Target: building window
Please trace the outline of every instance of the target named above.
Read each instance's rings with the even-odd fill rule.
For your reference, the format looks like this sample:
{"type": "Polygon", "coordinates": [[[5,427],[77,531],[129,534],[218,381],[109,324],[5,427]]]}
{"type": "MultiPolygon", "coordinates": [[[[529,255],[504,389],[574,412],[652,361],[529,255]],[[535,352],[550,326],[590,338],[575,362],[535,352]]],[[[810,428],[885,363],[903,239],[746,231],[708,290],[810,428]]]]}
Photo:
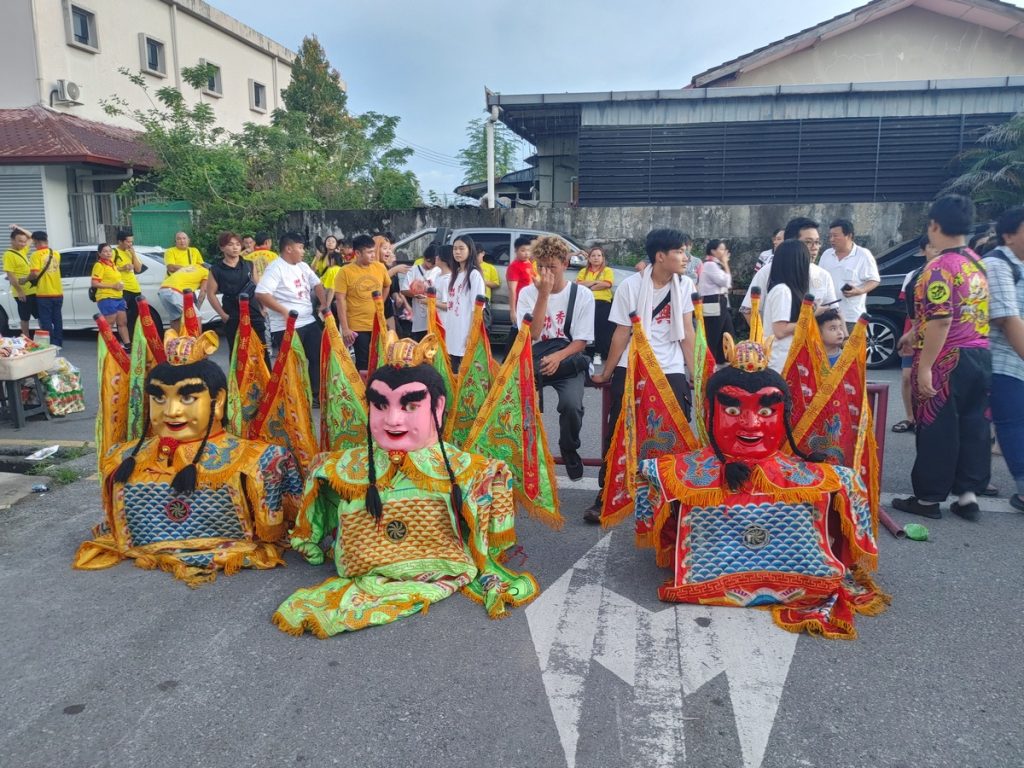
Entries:
{"type": "Polygon", "coordinates": [[[200,63],[212,67],[206,84],[202,90],[204,94],[220,97],[223,95],[223,90],[221,74],[221,68],[217,65],[205,59],[200,59],[200,63]]]}
{"type": "Polygon", "coordinates": [[[166,68],[165,47],[164,42],[140,32],[140,45],[141,67],[145,73],[162,77],[166,76],[166,68]]]}
{"type": "Polygon", "coordinates": [[[265,85],[254,80],[250,79],[249,84],[250,109],[256,112],[267,113],[267,94],[265,85]]]}
{"type": "Polygon", "coordinates": [[[95,14],[86,8],[76,4],[69,4],[65,6],[66,10],[65,19],[68,45],[97,53],[99,47],[96,20],[95,14]]]}

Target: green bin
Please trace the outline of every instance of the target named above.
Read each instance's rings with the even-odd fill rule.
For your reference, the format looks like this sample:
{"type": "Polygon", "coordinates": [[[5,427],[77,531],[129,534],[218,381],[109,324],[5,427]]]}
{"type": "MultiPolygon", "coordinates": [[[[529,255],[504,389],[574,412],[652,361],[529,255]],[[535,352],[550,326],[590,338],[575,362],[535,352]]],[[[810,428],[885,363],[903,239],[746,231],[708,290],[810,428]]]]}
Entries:
{"type": "Polygon", "coordinates": [[[131,223],[135,245],[156,246],[167,248],[173,246],[175,241],[175,234],[181,230],[191,235],[193,215],[191,203],[184,201],[170,201],[147,203],[136,206],[131,210],[131,223]]]}

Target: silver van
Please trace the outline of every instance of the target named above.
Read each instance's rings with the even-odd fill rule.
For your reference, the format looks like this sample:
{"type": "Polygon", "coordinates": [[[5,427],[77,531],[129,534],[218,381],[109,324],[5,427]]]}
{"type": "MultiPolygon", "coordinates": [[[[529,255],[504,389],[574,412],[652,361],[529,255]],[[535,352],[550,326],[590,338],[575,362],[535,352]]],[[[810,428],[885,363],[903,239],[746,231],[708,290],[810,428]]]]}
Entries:
{"type": "MultiPolygon", "coordinates": [[[[570,237],[557,233],[530,229],[473,227],[475,228],[428,228],[401,239],[393,245],[398,261],[402,263],[411,263],[422,256],[427,246],[433,243],[448,245],[461,236],[470,236],[479,250],[485,251],[485,261],[494,265],[497,269],[501,283],[500,287],[492,291],[491,304],[493,326],[507,327],[511,325],[509,317],[509,297],[504,275],[514,252],[514,243],[521,236],[537,237],[550,235],[565,240],[573,255],[570,262],[570,269],[577,270],[585,266],[586,260],[582,252],[586,249],[570,237]]],[[[575,279],[575,271],[566,276],[570,279],[575,279]]]]}

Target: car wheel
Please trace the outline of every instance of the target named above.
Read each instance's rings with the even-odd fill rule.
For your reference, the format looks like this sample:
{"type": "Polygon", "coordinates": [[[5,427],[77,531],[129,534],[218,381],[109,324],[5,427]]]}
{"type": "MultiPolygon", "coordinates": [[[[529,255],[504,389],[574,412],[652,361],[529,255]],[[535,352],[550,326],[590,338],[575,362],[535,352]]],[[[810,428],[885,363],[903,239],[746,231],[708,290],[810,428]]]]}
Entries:
{"type": "Polygon", "coordinates": [[[869,317],[867,335],[867,369],[877,369],[887,367],[898,359],[897,345],[900,337],[899,331],[895,323],[885,316],[877,315],[869,317]]]}

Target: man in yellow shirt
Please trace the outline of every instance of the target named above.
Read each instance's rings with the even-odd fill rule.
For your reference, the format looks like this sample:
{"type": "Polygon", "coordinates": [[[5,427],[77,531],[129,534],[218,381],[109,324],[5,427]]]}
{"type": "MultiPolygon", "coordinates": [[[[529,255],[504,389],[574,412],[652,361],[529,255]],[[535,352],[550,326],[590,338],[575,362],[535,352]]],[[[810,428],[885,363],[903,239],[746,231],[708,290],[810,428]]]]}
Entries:
{"type": "Polygon", "coordinates": [[[183,267],[202,265],[204,260],[199,248],[191,247],[188,234],[182,231],[175,234],[175,246],[165,249],[164,260],[168,276],[183,267]]]}
{"type": "Polygon", "coordinates": [[[279,255],[272,250],[272,240],[270,235],[265,232],[257,232],[255,239],[255,248],[251,252],[242,254],[243,259],[252,262],[253,282],[258,283],[267,266],[276,259],[279,255]]]}
{"type": "Polygon", "coordinates": [[[166,318],[170,324],[175,322],[183,315],[184,291],[191,290],[195,295],[195,305],[197,309],[201,306],[205,297],[205,292],[209,271],[202,264],[179,267],[175,272],[168,275],[161,284],[158,294],[166,311],[166,318]]]}
{"type": "Polygon", "coordinates": [[[335,284],[335,301],[344,344],[354,346],[356,367],[360,370],[366,370],[369,360],[370,342],[376,308],[371,294],[378,290],[386,300],[391,281],[386,265],[373,260],[376,247],[373,238],[367,235],[360,235],[353,239],[354,260],[340,269],[335,284]]]}
{"type": "Polygon", "coordinates": [[[63,347],[63,322],[62,318],[63,290],[60,270],[61,254],[48,246],[48,234],[41,230],[32,233],[31,238],[35,249],[30,256],[30,267],[29,284],[35,284],[38,316],[40,330],[48,332],[51,344],[63,347]]]}
{"type": "Polygon", "coordinates": [[[138,314],[137,300],[141,297],[141,287],[136,276],[143,268],[142,263],[135,251],[133,243],[134,239],[131,230],[124,229],[117,231],[117,245],[113,250],[113,263],[120,273],[124,284],[123,297],[126,303],[126,312],[130,337],[133,333],[138,314]]]}
{"type": "Polygon", "coordinates": [[[22,335],[29,336],[29,319],[38,316],[36,301],[36,287],[29,283],[30,268],[28,250],[29,232],[16,225],[11,225],[10,247],[4,254],[3,267],[17,302],[18,312],[22,335]]]}

